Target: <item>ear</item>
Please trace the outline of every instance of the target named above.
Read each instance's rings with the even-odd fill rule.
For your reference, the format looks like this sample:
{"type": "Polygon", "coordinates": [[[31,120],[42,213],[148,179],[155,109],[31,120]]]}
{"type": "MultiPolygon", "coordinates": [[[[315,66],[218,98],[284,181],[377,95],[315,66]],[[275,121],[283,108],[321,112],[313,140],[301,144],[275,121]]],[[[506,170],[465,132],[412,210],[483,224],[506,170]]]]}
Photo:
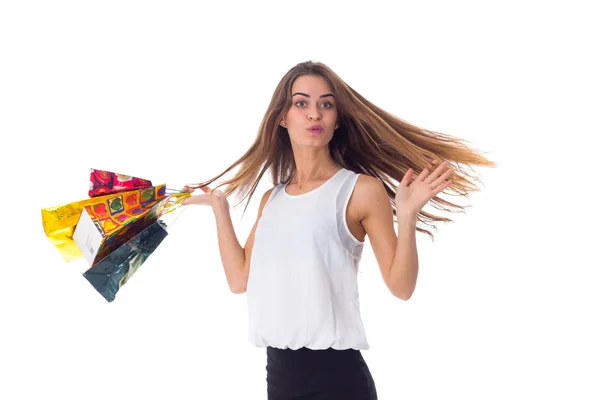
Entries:
{"type": "Polygon", "coordinates": [[[285,128],[286,128],[286,124],[284,119],[282,119],[279,124],[281,126],[285,128]]]}

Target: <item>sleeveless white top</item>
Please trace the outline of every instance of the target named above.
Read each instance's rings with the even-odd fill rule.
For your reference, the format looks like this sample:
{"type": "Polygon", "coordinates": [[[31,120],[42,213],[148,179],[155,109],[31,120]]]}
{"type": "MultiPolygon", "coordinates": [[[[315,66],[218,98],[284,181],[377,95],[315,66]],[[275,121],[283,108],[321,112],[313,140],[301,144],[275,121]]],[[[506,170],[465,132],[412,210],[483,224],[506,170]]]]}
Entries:
{"type": "Polygon", "coordinates": [[[346,220],[346,207],[359,175],[343,167],[322,185],[306,194],[294,195],[287,194],[284,183],[275,186],[264,208],[256,229],[246,293],[248,309],[249,342],[258,347],[290,348],[295,350],[302,347],[313,349],[369,349],[359,308],[357,274],[364,243],[356,239],[349,231],[346,220]]]}

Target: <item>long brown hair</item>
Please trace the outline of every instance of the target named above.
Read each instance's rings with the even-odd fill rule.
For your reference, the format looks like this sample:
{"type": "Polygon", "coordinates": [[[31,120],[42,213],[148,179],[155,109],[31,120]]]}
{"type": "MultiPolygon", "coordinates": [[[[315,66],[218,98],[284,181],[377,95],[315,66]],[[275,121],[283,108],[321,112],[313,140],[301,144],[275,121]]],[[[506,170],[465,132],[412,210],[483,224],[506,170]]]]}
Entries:
{"type": "MultiPolygon", "coordinates": [[[[433,161],[441,162],[447,161],[453,169],[452,184],[442,192],[467,197],[470,192],[480,191],[475,182],[480,182],[478,177],[469,173],[465,167],[474,172],[473,166],[493,167],[497,165],[470,148],[467,141],[415,126],[381,109],[367,100],[347,84],[335,73],[323,63],[309,61],[298,64],[288,71],[278,84],[262,121],[255,141],[245,154],[217,176],[198,184],[203,188],[241,164],[234,177],[219,184],[216,188],[227,185],[223,192],[228,196],[236,192],[241,203],[248,196],[245,211],[258,184],[266,171],[270,169],[272,184],[288,183],[295,172],[295,164],[289,134],[278,124],[292,105],[291,86],[300,75],[316,75],[325,78],[331,86],[337,103],[339,126],[329,144],[331,157],[338,165],[355,172],[372,176],[383,182],[395,213],[395,189],[410,167],[417,175],[433,161]]],[[[421,227],[418,223],[435,229],[435,222],[453,220],[421,211],[417,217],[417,230],[428,234],[433,240],[433,233],[421,227]]],[[[430,202],[435,209],[453,212],[464,212],[466,206],[458,205],[436,196],[430,202]]]]}

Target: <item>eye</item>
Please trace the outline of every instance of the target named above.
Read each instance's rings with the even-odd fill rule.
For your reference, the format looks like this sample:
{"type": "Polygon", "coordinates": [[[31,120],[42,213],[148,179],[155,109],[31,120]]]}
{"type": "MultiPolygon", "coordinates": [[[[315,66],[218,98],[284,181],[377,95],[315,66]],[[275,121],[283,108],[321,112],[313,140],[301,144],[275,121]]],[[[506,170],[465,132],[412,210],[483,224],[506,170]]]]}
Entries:
{"type": "Polygon", "coordinates": [[[299,107],[303,106],[298,104],[302,103],[303,104],[306,102],[302,101],[298,101],[294,103],[296,104],[295,105],[299,107]]]}
{"type": "Polygon", "coordinates": [[[334,106],[333,104],[329,102],[324,102],[326,103],[323,103],[324,108],[333,108],[334,106]]]}

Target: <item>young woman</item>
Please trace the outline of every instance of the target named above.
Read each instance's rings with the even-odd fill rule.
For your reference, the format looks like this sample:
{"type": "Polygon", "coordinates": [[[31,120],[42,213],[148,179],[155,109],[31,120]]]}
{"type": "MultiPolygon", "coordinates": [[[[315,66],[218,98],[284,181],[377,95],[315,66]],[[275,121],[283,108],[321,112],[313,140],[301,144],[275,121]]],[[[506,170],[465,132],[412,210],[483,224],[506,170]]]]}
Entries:
{"type": "Polygon", "coordinates": [[[433,226],[434,222],[451,220],[421,211],[430,200],[435,207],[454,212],[463,208],[437,196],[444,190],[463,196],[479,189],[473,184],[477,179],[464,171],[461,166],[494,166],[493,162],[476,153],[459,139],[416,127],[382,110],[364,98],[323,63],[305,62],[294,66],[278,84],[261,125],[255,142],[243,156],[218,176],[196,185],[187,185],[184,190],[190,192],[197,186],[206,193],[185,198],[184,204],[212,205],[216,220],[219,247],[227,281],[233,293],[247,293],[249,320],[249,342],[267,350],[267,387],[269,399],[377,399],[375,383],[360,351],[369,348],[361,318],[357,285],[357,272],[365,239],[368,235],[384,281],[393,296],[408,301],[415,290],[418,270],[416,230],[433,235],[419,224],[433,226]],[[227,197],[235,192],[249,196],[249,202],[259,181],[268,170],[274,186],[262,196],[256,221],[243,248],[238,241],[232,225],[227,197]],[[217,186],[228,185],[225,191],[207,188],[210,184],[239,165],[234,177],[217,186]]]}

